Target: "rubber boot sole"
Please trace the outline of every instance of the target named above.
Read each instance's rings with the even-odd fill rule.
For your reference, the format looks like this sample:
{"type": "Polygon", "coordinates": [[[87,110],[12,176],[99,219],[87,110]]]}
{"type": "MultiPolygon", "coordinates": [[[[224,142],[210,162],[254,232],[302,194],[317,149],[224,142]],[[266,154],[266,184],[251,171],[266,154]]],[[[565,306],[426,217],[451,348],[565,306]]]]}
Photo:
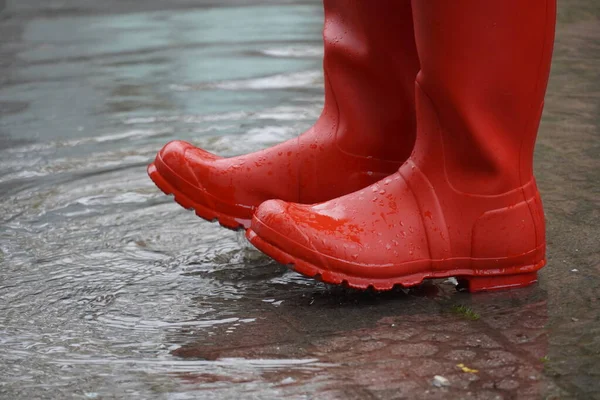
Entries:
{"type": "Polygon", "coordinates": [[[387,291],[399,286],[406,288],[419,285],[426,279],[435,279],[455,277],[459,281],[458,289],[465,289],[470,292],[477,292],[502,290],[525,287],[537,283],[537,271],[545,265],[545,260],[530,268],[526,268],[528,272],[502,275],[479,275],[472,270],[464,269],[459,269],[431,272],[426,272],[390,278],[372,278],[352,276],[340,272],[327,270],[287,253],[258,236],[252,229],[246,229],[246,238],[257,248],[281,264],[286,265],[294,271],[311,278],[330,284],[339,285],[362,290],[373,289],[377,291],[387,291]]]}

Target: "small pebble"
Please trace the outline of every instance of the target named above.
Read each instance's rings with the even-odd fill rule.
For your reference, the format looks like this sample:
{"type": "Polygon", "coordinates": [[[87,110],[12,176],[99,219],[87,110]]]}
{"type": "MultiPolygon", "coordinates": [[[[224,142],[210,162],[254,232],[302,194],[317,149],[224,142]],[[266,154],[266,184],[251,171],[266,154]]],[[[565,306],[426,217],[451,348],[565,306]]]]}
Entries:
{"type": "Polygon", "coordinates": [[[284,384],[290,384],[295,382],[295,379],[291,377],[288,377],[284,379],[279,383],[284,384]]]}
{"type": "Polygon", "coordinates": [[[451,277],[447,279],[447,283],[448,282],[454,285],[455,286],[456,286],[460,283],[458,281],[455,277],[451,277]]]}
{"type": "Polygon", "coordinates": [[[450,386],[450,383],[448,379],[442,376],[438,375],[434,376],[432,384],[436,387],[443,387],[450,386]]]}

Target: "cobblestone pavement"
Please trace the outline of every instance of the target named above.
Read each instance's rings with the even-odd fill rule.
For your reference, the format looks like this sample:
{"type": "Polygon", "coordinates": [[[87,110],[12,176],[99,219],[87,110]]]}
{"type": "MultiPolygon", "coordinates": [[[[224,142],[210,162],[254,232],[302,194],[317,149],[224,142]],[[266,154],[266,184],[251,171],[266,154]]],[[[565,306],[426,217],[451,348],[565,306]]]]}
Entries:
{"type": "Polygon", "coordinates": [[[456,291],[451,281],[434,281],[417,288],[380,294],[329,287],[300,277],[251,249],[240,236],[193,217],[160,193],[145,176],[145,166],[162,143],[175,138],[186,139],[224,156],[251,151],[290,138],[314,122],[322,106],[321,45],[321,13],[319,1],[182,1],[0,0],[0,398],[110,398],[469,399],[600,399],[600,4],[595,0],[559,0],[559,18],[552,74],[536,152],[536,172],[547,215],[549,259],[537,285],[520,290],[472,295],[456,291]]]}
{"type": "MultiPolygon", "coordinates": [[[[456,293],[451,283],[423,287],[408,293],[400,292],[384,295],[348,292],[343,290],[307,291],[303,288],[288,294],[280,293],[276,300],[280,305],[270,310],[258,299],[255,304],[256,310],[253,314],[260,321],[258,333],[246,328],[228,332],[225,328],[214,336],[190,343],[174,351],[178,357],[216,360],[224,358],[266,359],[294,358],[319,360],[319,371],[281,371],[263,374],[261,378],[267,383],[281,386],[290,395],[305,393],[307,387],[318,391],[320,398],[539,398],[549,395],[563,396],[564,392],[545,374],[543,358],[548,355],[549,345],[545,326],[548,322],[547,295],[537,288],[510,294],[486,295],[484,299],[456,293]],[[431,385],[434,375],[441,375],[450,381],[450,387],[437,388],[431,385]],[[456,309],[457,303],[469,307],[475,315],[467,316],[456,309]]],[[[219,380],[218,376],[190,375],[186,378],[196,382],[219,380]]]]}

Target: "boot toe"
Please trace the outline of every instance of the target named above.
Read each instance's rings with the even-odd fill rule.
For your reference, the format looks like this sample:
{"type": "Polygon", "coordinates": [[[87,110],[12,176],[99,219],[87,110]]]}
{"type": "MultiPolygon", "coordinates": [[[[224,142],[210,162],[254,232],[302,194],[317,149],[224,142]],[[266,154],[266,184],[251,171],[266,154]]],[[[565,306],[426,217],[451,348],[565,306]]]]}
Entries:
{"type": "Polygon", "coordinates": [[[280,200],[268,200],[261,204],[255,212],[255,219],[260,222],[257,227],[258,231],[265,230],[269,230],[273,232],[277,232],[280,235],[284,235],[288,236],[292,233],[296,232],[297,230],[293,228],[293,224],[288,215],[288,211],[290,203],[280,200]]]}
{"type": "Polygon", "coordinates": [[[180,140],[167,143],[158,153],[155,162],[158,172],[162,175],[169,181],[177,186],[178,181],[182,180],[190,184],[196,185],[198,184],[197,180],[189,166],[186,157],[186,151],[194,147],[189,143],[180,140]]]}
{"type": "Polygon", "coordinates": [[[160,173],[177,180],[182,180],[196,187],[203,187],[201,181],[203,176],[210,167],[210,163],[218,158],[218,157],[189,143],[184,141],[177,140],[168,143],[160,150],[156,158],[156,166],[160,173]]]}
{"type": "Polygon", "coordinates": [[[175,140],[168,143],[159,151],[158,156],[162,161],[165,165],[173,169],[177,169],[181,167],[181,165],[185,164],[185,154],[186,150],[193,147],[190,143],[183,141],[179,140],[175,140]]]}
{"type": "Polygon", "coordinates": [[[273,244],[280,246],[300,248],[312,248],[311,242],[307,234],[303,232],[296,222],[295,214],[302,205],[287,202],[280,200],[268,200],[260,205],[255,212],[252,225],[252,229],[260,236],[266,239],[273,244]]]}

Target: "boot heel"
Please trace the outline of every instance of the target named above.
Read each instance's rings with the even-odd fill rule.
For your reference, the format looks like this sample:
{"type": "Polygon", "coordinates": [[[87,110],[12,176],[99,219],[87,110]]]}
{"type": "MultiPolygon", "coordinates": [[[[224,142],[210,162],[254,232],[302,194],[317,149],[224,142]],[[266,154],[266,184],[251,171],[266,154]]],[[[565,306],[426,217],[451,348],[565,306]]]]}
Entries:
{"type": "Polygon", "coordinates": [[[478,292],[485,291],[502,290],[523,287],[530,285],[537,282],[537,272],[527,273],[511,275],[479,276],[463,276],[458,278],[459,284],[459,289],[465,289],[470,292],[478,292]]]}

